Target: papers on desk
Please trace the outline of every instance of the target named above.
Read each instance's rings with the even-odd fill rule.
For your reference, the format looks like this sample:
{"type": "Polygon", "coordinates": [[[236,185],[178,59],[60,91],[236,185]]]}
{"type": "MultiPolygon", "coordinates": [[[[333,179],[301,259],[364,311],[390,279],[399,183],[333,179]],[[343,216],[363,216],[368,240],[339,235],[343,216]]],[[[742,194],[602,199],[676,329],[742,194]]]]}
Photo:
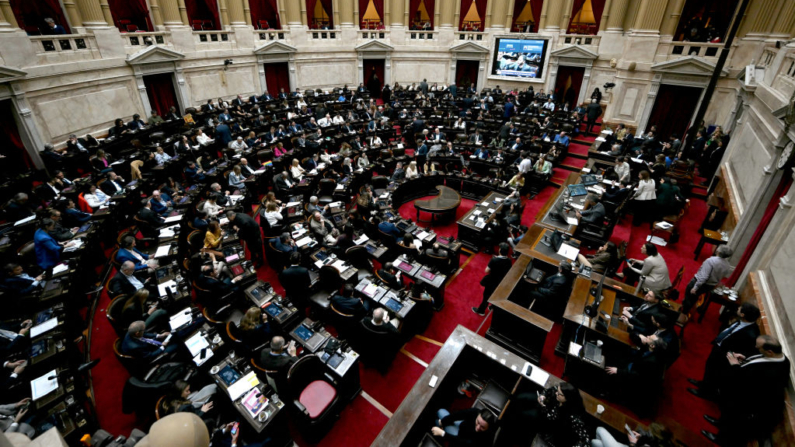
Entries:
{"type": "Polygon", "coordinates": [[[318,175],[317,174],[317,169],[313,169],[306,174],[312,176],[318,175]]]}
{"type": "Polygon", "coordinates": [[[305,246],[309,244],[313,241],[313,239],[307,236],[308,237],[304,237],[296,241],[296,244],[299,248],[305,246]]]}
{"type": "Polygon", "coordinates": [[[578,357],[582,347],[582,345],[572,342],[570,344],[568,353],[573,356],[578,357]]]}
{"type": "Polygon", "coordinates": [[[647,242],[650,242],[656,245],[662,246],[666,246],[667,242],[663,239],[657,236],[652,237],[650,234],[646,239],[647,242]]]}
{"type": "Polygon", "coordinates": [[[347,187],[343,184],[338,184],[335,189],[336,191],[345,190],[346,188],[347,187]]]}
{"type": "Polygon", "coordinates": [[[404,147],[402,143],[398,143],[397,146],[398,149],[403,149],[404,147]]]}
{"type": "Polygon", "coordinates": [[[172,331],[192,322],[192,315],[189,307],[170,317],[169,324],[172,331]]]}
{"type": "Polygon", "coordinates": [[[185,215],[179,214],[178,215],[172,216],[165,218],[165,222],[168,223],[174,222],[178,222],[183,219],[183,216],[185,215]]]}
{"type": "Polygon", "coordinates": [[[662,230],[667,230],[673,227],[674,226],[670,223],[665,221],[660,221],[662,222],[657,222],[654,227],[662,230]]]}
{"type": "Polygon", "coordinates": [[[332,267],[333,267],[340,271],[341,272],[343,272],[348,269],[347,268],[344,261],[340,260],[338,260],[332,263],[332,267]]]}
{"type": "Polygon", "coordinates": [[[239,195],[233,195],[227,196],[227,197],[232,205],[234,205],[238,202],[243,200],[245,196],[241,194],[239,195]]]}
{"type": "Polygon", "coordinates": [[[307,233],[307,230],[302,227],[291,233],[293,239],[297,239],[301,237],[303,235],[307,233]]]}
{"type": "Polygon", "coordinates": [[[522,371],[522,373],[532,381],[543,387],[545,386],[549,378],[549,373],[545,372],[539,367],[534,366],[527,362],[526,362],[522,371]]]}
{"type": "Polygon", "coordinates": [[[302,203],[300,202],[289,202],[283,207],[291,207],[298,206],[302,203]]]}
{"type": "Polygon", "coordinates": [[[32,327],[30,330],[30,337],[31,339],[35,338],[44,333],[53,329],[57,326],[58,322],[57,316],[45,321],[42,323],[32,327]]]}
{"type": "Polygon", "coordinates": [[[423,240],[429,239],[430,235],[429,233],[425,231],[422,231],[416,235],[416,238],[423,240]]]}
{"type": "Polygon", "coordinates": [[[230,264],[234,262],[239,260],[239,254],[234,254],[227,257],[225,257],[225,262],[228,264],[230,264]]]}
{"type": "Polygon", "coordinates": [[[478,220],[475,225],[478,228],[484,228],[486,224],[485,220],[481,220],[483,219],[479,220],[478,220]]]}
{"type": "Polygon", "coordinates": [[[579,210],[583,210],[584,208],[584,206],[583,205],[571,202],[570,205],[571,206],[576,209],[579,210]]]}
{"type": "Polygon", "coordinates": [[[487,212],[490,214],[493,214],[496,210],[492,208],[488,208],[487,212]]]}
{"type": "Polygon", "coordinates": [[[322,170],[325,169],[326,165],[325,162],[322,162],[318,164],[316,169],[312,171],[322,170]]]}
{"type": "Polygon", "coordinates": [[[229,386],[227,390],[229,394],[232,401],[235,401],[247,392],[259,384],[259,381],[254,371],[252,371],[244,376],[233,384],[229,386]]]}
{"type": "Polygon", "coordinates": [[[479,210],[475,210],[473,213],[473,216],[478,216],[483,213],[479,210]]]}
{"type": "Polygon", "coordinates": [[[111,166],[118,165],[124,163],[125,160],[123,159],[121,160],[119,160],[115,162],[111,163],[111,166]]]}
{"type": "Polygon", "coordinates": [[[52,392],[58,388],[58,383],[57,378],[58,374],[56,368],[46,374],[30,382],[31,388],[31,395],[33,402],[52,392]],[[51,381],[49,377],[54,377],[51,381]]]}
{"type": "Polygon", "coordinates": [[[176,293],[177,291],[177,285],[176,281],[172,280],[170,280],[158,285],[158,288],[159,296],[166,296],[167,294],[167,290],[165,289],[169,289],[173,292],[171,293],[176,293]]]}
{"type": "Polygon", "coordinates": [[[354,243],[357,245],[361,245],[365,243],[369,240],[369,238],[366,234],[362,234],[362,235],[360,238],[356,239],[354,239],[354,243]]]}
{"type": "Polygon", "coordinates": [[[197,332],[195,335],[185,341],[185,345],[189,350],[192,356],[196,356],[200,353],[202,349],[209,347],[209,343],[207,341],[201,333],[202,332],[197,332]]]}
{"type": "Polygon", "coordinates": [[[639,158],[633,158],[635,157],[631,158],[631,162],[632,161],[636,163],[644,163],[644,161],[639,158]]]}
{"type": "Polygon", "coordinates": [[[583,167],[581,171],[581,172],[586,173],[586,174],[591,172],[591,169],[589,168],[583,167]]]}
{"type": "Polygon", "coordinates": [[[193,358],[194,363],[198,366],[202,365],[215,354],[213,352],[211,349],[208,349],[203,352],[203,357],[201,352],[193,358]]]}
{"type": "Polygon", "coordinates": [[[605,142],[606,140],[606,139],[602,137],[599,137],[595,138],[595,141],[598,142],[605,142]]]}
{"type": "MultiPolygon", "coordinates": [[[[336,201],[338,202],[333,202],[329,204],[329,207],[332,208],[339,208],[343,206],[342,202],[340,201],[336,201]]],[[[343,185],[342,185],[343,187],[345,186],[343,185]]]]}
{"type": "Polygon", "coordinates": [[[380,199],[387,199],[389,197],[389,193],[387,192],[385,193],[380,195],[379,198],[380,199]]]}
{"type": "Polygon", "coordinates": [[[608,129],[605,129],[601,131],[601,134],[612,135],[613,133],[613,131],[608,129]]]}
{"type": "Polygon", "coordinates": [[[57,275],[69,269],[69,265],[66,263],[62,263],[53,267],[52,276],[57,275]]]}
{"type": "Polygon", "coordinates": [[[498,197],[497,198],[496,196],[495,201],[499,203],[500,202],[501,202],[505,199],[498,197]]]}
{"type": "Polygon", "coordinates": [[[220,219],[219,220],[219,225],[225,225],[229,223],[229,222],[228,218],[224,217],[220,219]]]}
{"type": "Polygon", "coordinates": [[[574,261],[579,253],[579,249],[568,244],[562,243],[557,253],[558,254],[570,260],[574,261]]]}
{"type": "Polygon", "coordinates": [[[175,232],[171,227],[167,228],[165,228],[160,230],[159,235],[160,238],[171,238],[175,236],[175,232]]]}
{"type": "Polygon", "coordinates": [[[371,283],[364,287],[365,288],[361,291],[367,296],[373,298],[378,288],[377,284],[371,283]]]}
{"type": "Polygon", "coordinates": [[[571,217],[567,216],[566,219],[568,225],[578,225],[579,223],[579,222],[576,217],[571,217]]]}
{"type": "Polygon", "coordinates": [[[164,257],[169,255],[171,249],[171,245],[170,244],[168,245],[164,245],[158,246],[157,250],[154,256],[156,258],[164,257]]]}
{"type": "Polygon", "coordinates": [[[14,226],[18,226],[34,220],[36,219],[36,215],[32,215],[32,216],[25,218],[15,222],[14,226]]]}
{"type": "Polygon", "coordinates": [[[241,403],[246,409],[252,417],[256,418],[267,406],[269,401],[265,396],[256,389],[251,389],[242,400],[241,403]]]}
{"type": "Polygon", "coordinates": [[[73,245],[64,249],[64,252],[73,252],[81,248],[84,244],[83,240],[81,239],[73,239],[73,245]]]}
{"type": "Polygon", "coordinates": [[[482,202],[480,205],[480,206],[487,207],[489,206],[489,203],[487,202],[482,202]]]}

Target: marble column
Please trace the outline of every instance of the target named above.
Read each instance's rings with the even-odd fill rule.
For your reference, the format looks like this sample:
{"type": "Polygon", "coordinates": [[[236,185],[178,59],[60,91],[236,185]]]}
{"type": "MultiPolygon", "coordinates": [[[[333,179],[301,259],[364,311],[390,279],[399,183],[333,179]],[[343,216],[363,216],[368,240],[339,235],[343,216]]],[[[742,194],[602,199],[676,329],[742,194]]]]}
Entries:
{"type": "Polygon", "coordinates": [[[677,28],[681,18],[682,11],[684,6],[685,0],[671,0],[670,4],[670,14],[665,17],[660,32],[661,35],[668,35],[673,36],[677,28]]]}
{"type": "Polygon", "coordinates": [[[246,24],[250,26],[253,24],[252,19],[250,5],[250,1],[248,0],[243,0],[243,11],[244,17],[246,24]]]}
{"type": "MultiPolygon", "coordinates": [[[[488,7],[491,9],[491,14],[487,16],[487,26],[494,28],[505,28],[509,14],[512,18],[512,7],[509,13],[509,6],[508,7],[509,0],[491,0],[488,7]]],[[[510,30],[510,22],[506,25],[510,30]]],[[[513,1],[511,1],[511,6],[513,5],[513,1]]]]}
{"type": "Polygon", "coordinates": [[[228,13],[230,21],[230,25],[235,26],[245,26],[246,24],[244,15],[243,0],[225,0],[227,5],[228,13]]]}
{"type": "Polygon", "coordinates": [[[406,0],[388,0],[390,8],[390,17],[391,21],[389,23],[385,22],[385,25],[394,26],[403,26],[408,24],[406,14],[409,8],[407,7],[408,1],[406,0]]]}
{"type": "Polygon", "coordinates": [[[109,3],[108,5],[108,0],[100,0],[100,4],[104,19],[107,24],[111,26],[115,26],[114,20],[111,13],[109,3]]]}
{"type": "Polygon", "coordinates": [[[545,1],[543,6],[546,7],[549,2],[549,8],[547,9],[547,13],[545,27],[546,30],[554,32],[558,32],[560,28],[561,19],[563,14],[563,9],[568,1],[545,1]]]}
{"type": "Polygon", "coordinates": [[[772,30],[773,35],[782,37],[783,38],[789,38],[795,36],[795,1],[787,1],[784,5],[776,20],[772,30]]]}
{"type": "MultiPolygon", "coordinates": [[[[753,0],[749,5],[739,31],[738,35],[742,37],[749,35],[758,36],[768,33],[772,27],[782,5],[779,0],[753,0]]],[[[784,0],[787,2],[791,2],[791,0],[784,0]]]]}
{"type": "Polygon", "coordinates": [[[162,13],[163,25],[167,27],[172,26],[182,26],[183,24],[180,14],[178,0],[157,0],[160,4],[160,8],[162,13]]]}
{"type": "Polygon", "coordinates": [[[600,20],[599,31],[601,33],[607,30],[607,23],[610,17],[610,12],[612,5],[613,0],[606,0],[604,7],[602,16],[600,20]]]}
{"type": "Polygon", "coordinates": [[[389,25],[390,24],[392,19],[391,16],[392,15],[391,10],[391,5],[393,2],[388,1],[390,0],[385,0],[383,8],[384,8],[384,13],[383,11],[384,16],[381,18],[383,23],[385,27],[389,25]]]}
{"type": "Polygon", "coordinates": [[[639,7],[638,13],[635,19],[634,30],[646,31],[655,33],[659,33],[662,22],[667,5],[668,0],[642,0],[639,7]]]}
{"type": "Polygon", "coordinates": [[[283,18],[289,26],[297,26],[306,25],[306,12],[305,14],[306,3],[292,0],[284,0],[283,4],[285,7],[285,15],[283,18]]]}
{"type": "Polygon", "coordinates": [[[629,0],[612,0],[606,31],[612,33],[620,33],[624,31],[623,22],[627,12],[629,0]]]}
{"type": "MultiPolygon", "coordinates": [[[[2,2],[0,2],[0,32],[12,32],[18,27],[12,12],[11,19],[9,20],[6,19],[5,4],[2,2]],[[13,25],[10,20],[14,21],[13,25]]],[[[8,0],[4,3],[8,3],[8,0]]]]}
{"type": "MultiPolygon", "coordinates": [[[[82,18],[75,2],[75,0],[64,0],[63,3],[66,14],[67,15],[72,28],[82,26],[82,18]]],[[[3,3],[3,1],[0,1],[0,5],[3,3]]],[[[0,10],[2,9],[1,5],[0,10]]]]}
{"type": "Polygon", "coordinates": [[[222,29],[226,29],[231,24],[230,21],[228,2],[229,0],[219,0],[220,19],[221,21],[222,29]]]}
{"type": "Polygon", "coordinates": [[[454,16],[456,7],[454,2],[449,0],[441,0],[440,22],[438,26],[442,28],[450,28],[454,27],[454,16]]]}
{"type": "Polygon", "coordinates": [[[540,31],[546,27],[548,11],[549,7],[549,1],[543,1],[542,6],[541,12],[539,18],[535,18],[538,20],[538,26],[536,27],[536,31],[540,31]]]}
{"type": "Polygon", "coordinates": [[[339,0],[338,4],[339,6],[339,24],[341,28],[355,28],[356,21],[354,18],[354,0],[339,0]]]}
{"type": "Polygon", "coordinates": [[[485,17],[480,19],[483,21],[483,29],[490,28],[492,25],[492,18],[491,20],[493,8],[496,2],[500,0],[489,0],[486,7],[485,17]]]}
{"type": "Polygon", "coordinates": [[[83,20],[82,25],[87,28],[102,28],[107,27],[107,23],[105,20],[99,0],[76,0],[83,20]]]}
{"type": "Polygon", "coordinates": [[[567,33],[570,21],[572,16],[574,12],[572,11],[573,7],[573,0],[566,0],[563,3],[563,8],[561,13],[560,24],[559,26],[562,33],[567,33]]]}
{"type": "Polygon", "coordinates": [[[190,26],[190,20],[187,13],[187,9],[184,0],[178,0],[178,9],[181,23],[185,26],[190,26]]]}
{"type": "Polygon", "coordinates": [[[150,10],[151,10],[154,26],[159,29],[163,26],[163,19],[160,8],[159,4],[159,0],[149,0],[150,10]]]}

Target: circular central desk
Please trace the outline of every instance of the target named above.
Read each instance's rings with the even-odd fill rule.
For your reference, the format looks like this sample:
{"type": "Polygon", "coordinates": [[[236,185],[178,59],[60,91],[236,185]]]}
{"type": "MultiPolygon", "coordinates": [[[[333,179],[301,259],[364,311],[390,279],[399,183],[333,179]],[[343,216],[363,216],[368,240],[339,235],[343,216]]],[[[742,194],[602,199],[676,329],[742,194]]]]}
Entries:
{"type": "Polygon", "coordinates": [[[458,208],[461,202],[461,196],[458,192],[451,188],[443,185],[438,185],[434,188],[439,191],[438,195],[432,199],[424,200],[419,199],[414,201],[414,206],[417,210],[417,222],[421,222],[420,216],[422,212],[431,213],[431,226],[434,222],[437,214],[443,216],[449,214],[455,215],[458,208]]]}

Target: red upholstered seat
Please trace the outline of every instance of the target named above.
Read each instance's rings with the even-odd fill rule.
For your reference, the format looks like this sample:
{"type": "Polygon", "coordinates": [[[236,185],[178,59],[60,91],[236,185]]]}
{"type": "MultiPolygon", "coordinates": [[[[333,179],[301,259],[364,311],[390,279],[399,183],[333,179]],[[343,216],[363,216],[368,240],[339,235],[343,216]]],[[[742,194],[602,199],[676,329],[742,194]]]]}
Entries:
{"type": "Polygon", "coordinates": [[[299,401],[305,408],[310,418],[314,419],[320,416],[328,407],[332,403],[336,396],[336,389],[327,382],[321,380],[317,380],[310,383],[300,394],[299,401]]]}

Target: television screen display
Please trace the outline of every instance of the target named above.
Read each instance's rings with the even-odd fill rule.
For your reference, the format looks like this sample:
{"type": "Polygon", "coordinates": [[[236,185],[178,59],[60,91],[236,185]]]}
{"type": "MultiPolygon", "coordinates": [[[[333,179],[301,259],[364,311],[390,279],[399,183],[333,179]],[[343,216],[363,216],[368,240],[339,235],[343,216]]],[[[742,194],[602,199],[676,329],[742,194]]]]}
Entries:
{"type": "Polygon", "coordinates": [[[548,41],[543,39],[522,40],[498,38],[495,45],[494,59],[492,67],[492,75],[520,78],[541,78],[543,75],[544,63],[546,55],[548,41]]]}

